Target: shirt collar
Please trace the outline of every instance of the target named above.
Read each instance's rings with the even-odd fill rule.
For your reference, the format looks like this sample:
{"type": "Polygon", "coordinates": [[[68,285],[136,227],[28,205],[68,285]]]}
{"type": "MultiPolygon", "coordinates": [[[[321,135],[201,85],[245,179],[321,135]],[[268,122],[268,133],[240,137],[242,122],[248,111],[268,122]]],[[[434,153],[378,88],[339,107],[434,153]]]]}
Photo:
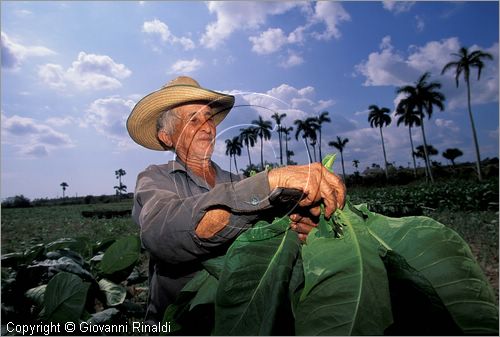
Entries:
{"type": "MultiPolygon", "coordinates": [[[[167,163],[167,169],[169,174],[172,174],[176,172],[181,172],[185,173],[189,178],[199,186],[208,189],[212,189],[203,179],[199,177],[186,167],[185,163],[178,157],[180,156],[175,156],[175,159],[167,163]]],[[[240,180],[230,173],[226,171],[219,167],[215,162],[211,161],[211,163],[214,168],[216,172],[216,184],[233,181],[240,180]]]]}

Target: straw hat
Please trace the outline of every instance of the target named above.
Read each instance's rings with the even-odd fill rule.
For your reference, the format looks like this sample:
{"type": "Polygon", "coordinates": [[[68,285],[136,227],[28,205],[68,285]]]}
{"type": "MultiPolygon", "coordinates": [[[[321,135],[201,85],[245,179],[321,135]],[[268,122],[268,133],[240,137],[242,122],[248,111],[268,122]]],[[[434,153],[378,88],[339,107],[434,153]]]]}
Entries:
{"type": "Polygon", "coordinates": [[[234,104],[234,96],[220,93],[200,87],[199,83],[195,80],[186,76],[180,76],[169,82],[160,89],[151,93],[140,100],[133,109],[127,121],[127,129],[132,139],[137,143],[149,149],[161,151],[165,151],[166,149],[157,137],[157,132],[156,127],[157,119],[161,112],[168,110],[177,106],[196,101],[204,101],[208,103],[212,109],[213,119],[217,126],[226,116],[234,104]]]}

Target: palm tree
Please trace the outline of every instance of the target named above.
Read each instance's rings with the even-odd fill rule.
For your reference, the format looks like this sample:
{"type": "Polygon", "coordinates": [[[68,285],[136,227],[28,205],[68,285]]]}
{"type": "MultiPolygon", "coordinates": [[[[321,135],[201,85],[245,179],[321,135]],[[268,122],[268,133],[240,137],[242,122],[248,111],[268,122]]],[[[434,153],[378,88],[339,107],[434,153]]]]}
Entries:
{"type": "Polygon", "coordinates": [[[380,108],[376,105],[370,105],[369,107],[370,113],[369,111],[368,121],[370,122],[370,126],[373,127],[375,126],[379,128],[382,142],[382,146],[384,158],[386,179],[388,179],[388,173],[386,153],[383,135],[382,127],[390,125],[391,122],[390,111],[389,109],[384,107],[380,108]]]}
{"type": "Polygon", "coordinates": [[[458,58],[458,60],[447,63],[443,68],[441,74],[443,74],[448,70],[454,68],[455,70],[455,78],[457,89],[459,85],[459,78],[462,72],[467,86],[467,93],[468,109],[476,155],[476,165],[478,178],[481,182],[482,178],[480,163],[480,155],[478,142],[471,107],[470,73],[471,68],[477,68],[478,74],[478,82],[480,79],[481,72],[484,66],[483,60],[488,59],[493,61],[493,56],[490,54],[480,50],[476,50],[470,53],[467,47],[461,47],[458,53],[454,53],[450,54],[458,58]]]}
{"type": "Polygon", "coordinates": [[[319,130],[320,126],[319,127],[318,119],[315,117],[309,117],[305,121],[309,128],[309,137],[310,145],[312,146],[313,150],[314,159],[315,163],[317,161],[316,154],[317,134],[316,130],[319,130]]]}
{"type": "Polygon", "coordinates": [[[66,182],[63,182],[59,185],[62,187],[63,193],[63,199],[65,196],[65,191],[68,186],[69,188],[69,186],[66,182]]]}
{"type": "Polygon", "coordinates": [[[247,127],[249,128],[240,129],[241,132],[239,138],[240,142],[246,146],[247,150],[248,158],[249,162],[249,166],[252,166],[251,158],[249,149],[250,145],[252,147],[256,144],[257,138],[257,133],[255,128],[253,127],[247,127]]]}
{"type": "Polygon", "coordinates": [[[356,173],[357,172],[359,173],[358,169],[360,161],[356,159],[353,160],[353,165],[356,169],[356,173]]]}
{"type": "MultiPolygon", "coordinates": [[[[424,126],[424,112],[426,112],[429,120],[431,118],[433,111],[433,105],[437,106],[442,112],[444,108],[445,95],[436,90],[441,88],[441,84],[438,82],[432,82],[428,83],[427,81],[430,76],[430,72],[425,72],[418,80],[415,84],[415,86],[408,85],[401,87],[396,90],[398,94],[402,93],[407,95],[406,98],[410,110],[416,109],[421,119],[421,127],[424,144],[424,153],[427,159],[428,159],[427,150],[427,144],[424,126]]],[[[430,164],[430,161],[425,159],[427,171],[431,181],[433,184],[434,181],[430,164]]]]}
{"type": "Polygon", "coordinates": [[[417,177],[416,164],[411,128],[414,126],[421,126],[421,117],[417,111],[412,108],[407,99],[403,99],[398,103],[395,116],[399,116],[397,120],[397,126],[404,122],[404,125],[409,127],[409,135],[411,147],[411,153],[413,161],[414,172],[414,176],[417,177]]]}
{"type": "Polygon", "coordinates": [[[120,195],[122,194],[122,190],[124,192],[126,192],[126,185],[122,184],[121,179],[122,176],[126,175],[126,171],[120,168],[120,169],[115,171],[115,175],[118,180],[119,178],[119,185],[113,187],[116,189],[116,193],[120,195]]]}
{"type": "Polygon", "coordinates": [[[422,159],[427,163],[425,164],[430,166],[430,156],[437,155],[439,150],[435,149],[432,145],[426,145],[424,148],[424,145],[420,145],[416,147],[416,151],[415,153],[416,157],[422,158],[422,159]]]}
{"type": "Polygon", "coordinates": [[[329,113],[328,111],[323,111],[316,119],[317,125],[318,123],[319,139],[319,161],[322,162],[322,153],[321,149],[322,143],[322,124],[327,122],[331,122],[330,118],[328,117],[329,113]]]}
{"type": "Polygon", "coordinates": [[[293,131],[293,127],[286,127],[286,125],[285,125],[281,127],[281,132],[284,136],[285,134],[285,145],[286,161],[286,165],[289,165],[290,158],[289,153],[290,152],[288,148],[288,141],[291,140],[288,136],[289,136],[290,132],[293,131]]]}
{"type": "Polygon", "coordinates": [[[337,137],[337,141],[331,141],[327,144],[330,146],[332,146],[338,149],[341,155],[341,159],[343,175],[343,180],[346,181],[344,165],[343,154],[343,150],[346,144],[348,143],[349,139],[347,138],[343,139],[338,136],[337,137]]]}
{"type": "Polygon", "coordinates": [[[270,117],[273,118],[276,122],[277,128],[279,141],[280,155],[280,165],[283,165],[283,161],[282,142],[281,124],[281,120],[286,117],[286,113],[280,114],[277,112],[276,112],[270,117]]]}
{"type": "Polygon", "coordinates": [[[242,144],[240,140],[239,136],[236,136],[231,139],[226,139],[225,144],[226,142],[226,150],[225,154],[230,156],[230,173],[231,171],[231,157],[233,157],[236,171],[237,174],[238,170],[236,159],[236,156],[240,156],[241,154],[242,144]]]}
{"type": "Polygon", "coordinates": [[[313,131],[307,119],[305,120],[301,120],[299,119],[294,121],[294,124],[296,124],[296,130],[295,137],[297,141],[299,136],[302,132],[302,137],[304,140],[306,147],[307,152],[309,159],[310,162],[312,162],[312,159],[307,140],[313,133],[313,131]]]}
{"type": "Polygon", "coordinates": [[[460,149],[456,148],[448,148],[450,149],[446,149],[442,154],[442,156],[446,159],[450,160],[452,163],[453,167],[455,167],[455,163],[454,160],[458,157],[462,156],[463,154],[463,153],[460,149]]]}
{"type": "Polygon", "coordinates": [[[255,126],[256,132],[260,139],[261,164],[261,169],[264,170],[263,149],[263,140],[267,140],[271,138],[271,135],[270,130],[272,130],[272,125],[270,121],[266,121],[262,119],[262,115],[261,117],[260,115],[258,120],[254,120],[253,119],[252,124],[257,125],[255,126]]]}

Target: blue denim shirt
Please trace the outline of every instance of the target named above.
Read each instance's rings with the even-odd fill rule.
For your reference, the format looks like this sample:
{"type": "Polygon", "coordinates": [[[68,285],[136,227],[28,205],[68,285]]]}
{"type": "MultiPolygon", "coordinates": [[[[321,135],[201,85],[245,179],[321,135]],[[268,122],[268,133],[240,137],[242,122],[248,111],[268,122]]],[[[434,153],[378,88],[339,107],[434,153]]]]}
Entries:
{"type": "Polygon", "coordinates": [[[202,179],[186,168],[178,158],[163,165],[152,165],[138,175],[134,197],[134,203],[132,215],[134,220],[140,227],[141,242],[150,255],[149,272],[149,295],[146,322],[156,323],[162,320],[166,307],[174,301],[182,288],[193,277],[196,272],[202,269],[201,260],[223,254],[234,238],[258,220],[260,212],[270,208],[268,197],[270,191],[266,172],[259,173],[252,177],[244,179],[240,176],[225,171],[213,162],[216,172],[216,185],[212,188],[202,179]],[[213,207],[224,208],[231,212],[230,224],[210,239],[199,238],[195,232],[196,226],[206,211],[213,207]]]}

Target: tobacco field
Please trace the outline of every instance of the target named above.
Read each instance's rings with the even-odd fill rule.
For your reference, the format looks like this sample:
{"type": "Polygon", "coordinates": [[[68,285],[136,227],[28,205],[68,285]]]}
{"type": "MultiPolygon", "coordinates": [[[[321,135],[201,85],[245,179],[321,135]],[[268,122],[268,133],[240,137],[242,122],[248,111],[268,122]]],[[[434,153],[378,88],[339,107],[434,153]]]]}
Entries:
{"type": "MultiPolygon", "coordinates": [[[[74,205],[3,209],[1,221],[2,247],[2,323],[9,321],[21,322],[82,320],[100,323],[142,321],[147,297],[147,255],[141,250],[138,238],[138,229],[129,217],[104,219],[82,217],[82,211],[101,209],[123,210],[130,209],[132,205],[130,199],[115,203],[87,205],[74,205]],[[66,295],[63,290],[70,288],[74,291],[66,295]]],[[[433,219],[454,230],[465,241],[493,289],[498,307],[498,179],[494,178],[481,183],[467,180],[451,180],[438,182],[434,185],[419,183],[403,186],[368,188],[358,187],[348,190],[350,205],[367,204],[366,211],[397,218],[404,217],[425,216],[433,219]]],[[[220,333],[233,333],[223,326],[220,333]]],[[[8,334],[2,325],[2,335],[8,334]]],[[[388,256],[394,260],[399,256],[388,256]]],[[[303,330],[309,334],[311,330],[303,330]]]]}

